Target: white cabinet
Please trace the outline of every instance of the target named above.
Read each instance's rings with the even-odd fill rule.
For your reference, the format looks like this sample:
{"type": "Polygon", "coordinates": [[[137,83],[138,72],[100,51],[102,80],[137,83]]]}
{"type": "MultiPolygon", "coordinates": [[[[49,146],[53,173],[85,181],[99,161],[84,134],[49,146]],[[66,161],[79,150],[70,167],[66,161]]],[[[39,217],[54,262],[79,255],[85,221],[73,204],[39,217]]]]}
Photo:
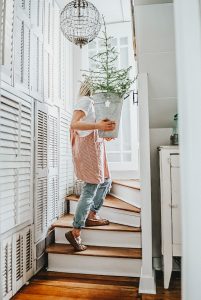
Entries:
{"type": "Polygon", "coordinates": [[[163,261],[164,275],[164,287],[168,289],[172,271],[173,257],[176,256],[181,256],[181,223],[180,184],[180,173],[179,152],[179,148],[175,146],[162,146],[159,148],[160,158],[160,174],[161,196],[161,208],[162,248],[163,261]]]}

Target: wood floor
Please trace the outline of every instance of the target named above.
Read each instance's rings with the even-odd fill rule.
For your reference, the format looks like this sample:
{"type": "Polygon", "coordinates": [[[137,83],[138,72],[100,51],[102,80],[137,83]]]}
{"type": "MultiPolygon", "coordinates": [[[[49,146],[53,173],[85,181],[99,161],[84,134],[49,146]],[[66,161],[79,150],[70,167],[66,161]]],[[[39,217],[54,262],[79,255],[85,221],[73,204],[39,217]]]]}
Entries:
{"type": "Polygon", "coordinates": [[[85,300],[89,300],[93,299],[98,300],[151,300],[177,300],[181,299],[181,288],[180,273],[173,273],[173,274],[169,290],[163,290],[163,283],[161,273],[157,273],[157,295],[142,295],[138,294],[138,289],[139,279],[132,278],[105,276],[100,276],[58,273],[41,271],[31,280],[29,285],[24,286],[12,299],[13,300],[66,300],[72,300],[76,299],[85,300]]]}

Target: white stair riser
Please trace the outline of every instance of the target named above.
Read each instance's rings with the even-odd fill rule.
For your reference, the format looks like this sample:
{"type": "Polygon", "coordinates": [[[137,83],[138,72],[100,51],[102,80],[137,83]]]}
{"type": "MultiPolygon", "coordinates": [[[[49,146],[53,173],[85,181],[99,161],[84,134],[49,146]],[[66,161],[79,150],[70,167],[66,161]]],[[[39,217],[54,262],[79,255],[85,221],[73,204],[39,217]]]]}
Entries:
{"type": "Polygon", "coordinates": [[[79,255],[71,255],[48,253],[48,271],[61,272],[71,273],[88,274],[105,275],[118,276],[122,276],[139,277],[140,275],[142,261],[139,259],[122,258],[106,257],[79,255]]]}
{"type": "Polygon", "coordinates": [[[112,185],[111,194],[116,197],[124,201],[125,202],[135,206],[139,208],[141,207],[141,201],[140,196],[141,198],[140,191],[141,190],[139,190],[124,186],[114,183],[112,185]]]}
{"type": "MultiPolygon", "coordinates": [[[[100,216],[109,220],[114,223],[131,226],[135,227],[139,227],[141,226],[140,221],[140,214],[132,212],[130,212],[119,209],[107,207],[102,207],[100,211],[100,216]]],[[[77,206],[77,201],[70,201],[70,213],[73,214],[74,214],[77,206]]]]}
{"type": "MultiPolygon", "coordinates": [[[[81,233],[82,242],[87,245],[96,246],[116,247],[135,248],[141,248],[141,233],[139,232],[131,232],[111,231],[83,229],[81,233]]],[[[72,229],[68,228],[62,228],[56,227],[55,230],[55,243],[68,244],[69,244],[65,237],[65,233],[70,230],[72,229]]]]}

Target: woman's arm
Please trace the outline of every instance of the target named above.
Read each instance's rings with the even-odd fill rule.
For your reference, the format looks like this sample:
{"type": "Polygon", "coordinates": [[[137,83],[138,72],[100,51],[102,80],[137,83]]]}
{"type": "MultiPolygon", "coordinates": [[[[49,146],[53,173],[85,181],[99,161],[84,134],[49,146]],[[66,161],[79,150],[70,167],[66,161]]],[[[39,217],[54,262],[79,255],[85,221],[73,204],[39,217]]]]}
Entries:
{"type": "Polygon", "coordinates": [[[79,121],[85,116],[85,113],[83,111],[79,110],[75,110],[73,114],[72,120],[71,123],[71,129],[76,130],[94,130],[96,129],[106,131],[112,131],[114,130],[116,125],[114,121],[106,120],[102,120],[96,123],[87,123],[83,121],[79,121]]]}

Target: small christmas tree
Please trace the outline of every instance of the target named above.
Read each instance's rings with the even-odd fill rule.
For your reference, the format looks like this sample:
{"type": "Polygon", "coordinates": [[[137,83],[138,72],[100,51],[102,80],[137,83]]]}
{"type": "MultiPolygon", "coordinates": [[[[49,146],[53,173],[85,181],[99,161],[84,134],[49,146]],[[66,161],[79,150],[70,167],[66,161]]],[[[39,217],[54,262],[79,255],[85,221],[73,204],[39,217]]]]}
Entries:
{"type": "Polygon", "coordinates": [[[115,65],[118,59],[119,54],[116,50],[112,44],[113,36],[108,37],[107,32],[106,25],[103,17],[104,24],[103,37],[98,37],[102,42],[102,50],[89,59],[95,64],[96,68],[95,69],[91,69],[84,74],[83,73],[84,78],[90,82],[93,92],[96,93],[102,92],[103,93],[113,93],[118,95],[121,97],[128,93],[131,86],[134,81],[129,78],[129,73],[132,67],[131,66],[127,68],[122,69],[118,69],[115,65]]]}

